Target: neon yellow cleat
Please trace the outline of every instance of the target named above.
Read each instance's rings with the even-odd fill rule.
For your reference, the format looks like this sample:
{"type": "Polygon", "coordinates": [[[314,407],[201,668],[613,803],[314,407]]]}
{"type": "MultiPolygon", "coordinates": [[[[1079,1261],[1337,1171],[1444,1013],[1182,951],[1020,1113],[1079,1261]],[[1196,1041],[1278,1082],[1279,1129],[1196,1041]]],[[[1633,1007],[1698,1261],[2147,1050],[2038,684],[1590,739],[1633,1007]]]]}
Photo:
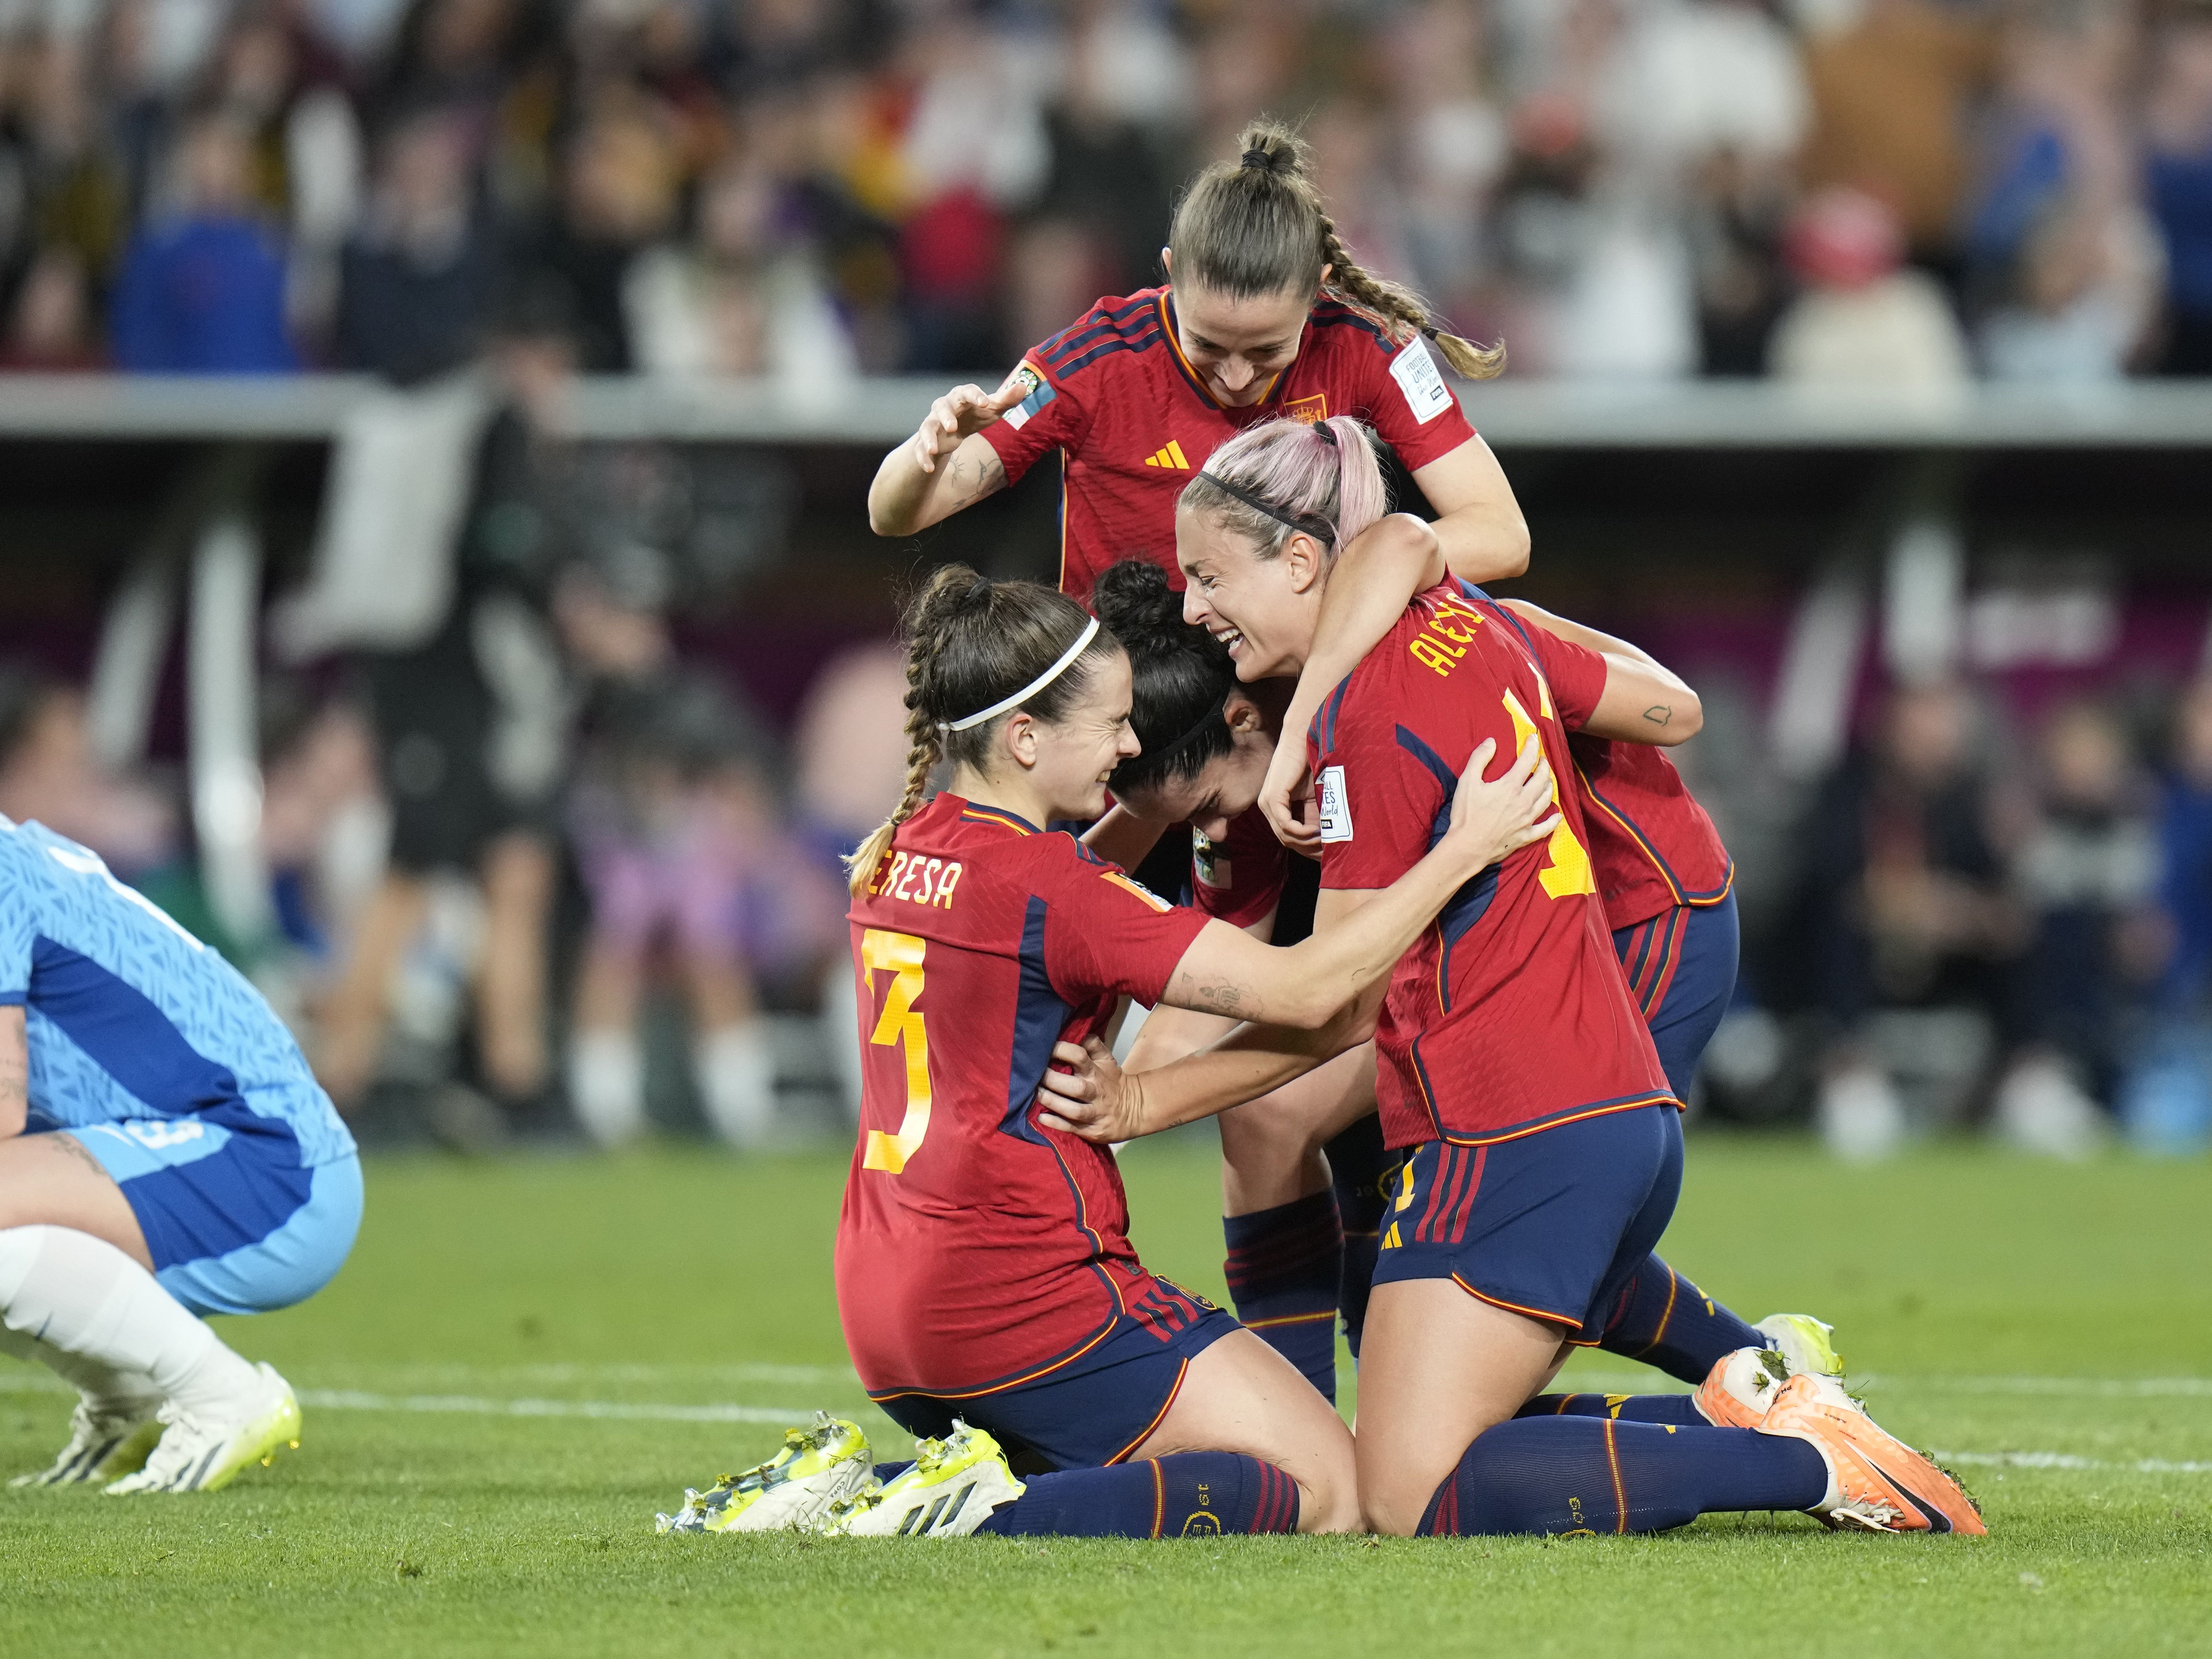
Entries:
{"type": "Polygon", "coordinates": [[[1844,1361],[1833,1345],[1833,1327],[1808,1314],[1775,1314],[1764,1318],[1754,1326],[1784,1358],[1791,1375],[1841,1377],[1844,1373],[1844,1361]]]}
{"type": "Polygon", "coordinates": [[[874,1459],[858,1425],[817,1411],[813,1424],[786,1431],[784,1446],[769,1461],[739,1475],[724,1475],[705,1493],[688,1489],[678,1514],[656,1516],[655,1532],[757,1533],[781,1528],[813,1529],[834,1503],[861,1492],[872,1480],[874,1459]]]}
{"type": "Polygon", "coordinates": [[[953,1432],[947,1439],[918,1441],[916,1462],[885,1485],[875,1485],[832,1507],[821,1528],[825,1534],[851,1536],[957,1537],[972,1534],[994,1510],[1019,1498],[1026,1488],[1012,1474],[1001,1449],[992,1435],[956,1420],[953,1432]]]}
{"type": "Polygon", "coordinates": [[[211,1492],[225,1486],[252,1463],[270,1464],[280,1449],[299,1447],[302,1418],[293,1389],[266,1363],[258,1366],[262,1386],[255,1398],[243,1403],[238,1416],[204,1419],[168,1402],[159,1412],[164,1431],[141,1470],[107,1485],[106,1493],[117,1496],[157,1492],[211,1492]]]}
{"type": "Polygon", "coordinates": [[[142,1468],[161,1435],[163,1426],[155,1418],[159,1400],[149,1400],[137,1407],[108,1408],[82,1399],[72,1413],[70,1441],[48,1468],[13,1477],[8,1484],[15,1487],[112,1482],[142,1468]]]}

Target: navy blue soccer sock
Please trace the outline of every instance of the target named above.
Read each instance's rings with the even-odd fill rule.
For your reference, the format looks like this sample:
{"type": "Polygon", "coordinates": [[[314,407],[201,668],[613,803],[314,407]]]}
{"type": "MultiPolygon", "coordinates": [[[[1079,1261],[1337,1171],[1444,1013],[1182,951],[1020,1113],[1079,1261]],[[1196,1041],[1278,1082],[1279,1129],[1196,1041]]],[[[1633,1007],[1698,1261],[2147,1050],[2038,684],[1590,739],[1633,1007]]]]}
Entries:
{"type": "Polygon", "coordinates": [[[1335,1322],[1343,1250],[1334,1197],[1326,1190],[1273,1208],[1224,1218],[1223,1224],[1227,1248],[1224,1274],[1239,1320],[1292,1364],[1333,1404],[1335,1387],[1335,1322]]]}
{"type": "Polygon", "coordinates": [[[1678,1274],[1655,1254],[1637,1269],[1607,1316],[1599,1345],[1607,1352],[1650,1364],[1682,1381],[1700,1384],[1720,1358],[1741,1347],[1769,1347],[1769,1340],[1725,1306],[1713,1301],[1692,1282],[1678,1274]]]}
{"type": "Polygon", "coordinates": [[[1516,1414],[1517,1418],[1544,1417],[1604,1418],[1617,1421],[1701,1427],[1709,1426],[1707,1419],[1696,1409],[1691,1394],[1671,1394],[1626,1395],[1592,1393],[1547,1394],[1533,1398],[1516,1414]]]}
{"type": "Polygon", "coordinates": [[[1325,1144],[1343,1237],[1342,1268],[1337,1301],[1349,1350],[1356,1362],[1359,1353],[1365,1313],[1379,1252],[1379,1237],[1389,1200],[1381,1188],[1390,1159],[1382,1144],[1379,1117],[1370,1115],[1325,1144]]]}
{"type": "Polygon", "coordinates": [[[1501,1534],[1570,1534],[1654,1531],[1680,1526],[1710,1510],[1806,1510],[1825,1497],[1828,1476],[1819,1452],[1803,1440],[1711,1426],[1686,1428],[1579,1417],[1516,1418],[1479,1436],[1431,1499],[1419,1529],[1425,1536],[1501,1534]]]}
{"type": "Polygon", "coordinates": [[[1250,1456],[1226,1452],[1193,1452],[1107,1468],[1070,1470],[1029,1478],[1022,1498],[994,1512],[977,1530],[1003,1534],[1149,1538],[1296,1532],[1301,1497],[1294,1481],[1279,1468],[1250,1456]]]}

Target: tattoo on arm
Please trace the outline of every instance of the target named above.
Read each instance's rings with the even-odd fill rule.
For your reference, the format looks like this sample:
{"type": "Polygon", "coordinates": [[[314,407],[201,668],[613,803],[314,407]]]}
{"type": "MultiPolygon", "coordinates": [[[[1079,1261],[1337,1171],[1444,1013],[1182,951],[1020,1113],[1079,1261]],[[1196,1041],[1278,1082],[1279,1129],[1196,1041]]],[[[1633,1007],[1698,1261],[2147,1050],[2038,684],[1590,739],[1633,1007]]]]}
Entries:
{"type": "Polygon", "coordinates": [[[1261,1018],[1262,1004],[1261,999],[1248,988],[1233,983],[1212,983],[1195,988],[1194,998],[1206,1011],[1233,1018],[1255,1020],[1261,1018]]]}
{"type": "Polygon", "coordinates": [[[1654,705],[1644,710],[1643,717],[1646,721],[1662,727],[1671,721],[1671,707],[1665,705],[1654,705]]]}
{"type": "Polygon", "coordinates": [[[104,1177],[109,1174],[104,1166],[72,1133],[58,1133],[48,1137],[49,1144],[55,1152],[75,1158],[104,1177]]]}

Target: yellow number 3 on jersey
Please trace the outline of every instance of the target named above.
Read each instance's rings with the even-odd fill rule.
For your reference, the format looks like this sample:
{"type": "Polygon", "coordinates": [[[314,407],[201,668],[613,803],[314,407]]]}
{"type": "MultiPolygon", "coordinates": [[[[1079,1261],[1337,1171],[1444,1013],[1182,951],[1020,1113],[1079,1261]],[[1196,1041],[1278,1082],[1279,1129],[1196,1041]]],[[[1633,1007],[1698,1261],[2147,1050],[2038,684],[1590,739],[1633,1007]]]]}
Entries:
{"type": "Polygon", "coordinates": [[[871,928],[862,935],[863,964],[872,994],[876,970],[893,972],[895,978],[869,1042],[873,1045],[903,1043],[908,1103],[896,1135],[873,1129],[867,1133],[863,1168],[898,1174],[925,1139],[933,1107],[924,1015],[914,1006],[923,991],[926,941],[917,936],[871,928]]]}
{"type": "MultiPolygon", "coordinates": [[[[1540,873],[1540,882],[1548,895],[1555,899],[1572,895],[1594,893],[1596,890],[1589,858],[1562,812],[1560,821],[1549,837],[1547,862],[1540,873]]],[[[1516,753],[1530,737],[1538,735],[1534,722],[1510,690],[1502,698],[1514,725],[1514,745],[1516,753]]],[[[1542,713],[1551,714],[1547,689],[1539,684],[1542,713]]],[[[1555,774],[1551,792],[1552,805],[1559,805],[1559,785],[1555,774]]]]}

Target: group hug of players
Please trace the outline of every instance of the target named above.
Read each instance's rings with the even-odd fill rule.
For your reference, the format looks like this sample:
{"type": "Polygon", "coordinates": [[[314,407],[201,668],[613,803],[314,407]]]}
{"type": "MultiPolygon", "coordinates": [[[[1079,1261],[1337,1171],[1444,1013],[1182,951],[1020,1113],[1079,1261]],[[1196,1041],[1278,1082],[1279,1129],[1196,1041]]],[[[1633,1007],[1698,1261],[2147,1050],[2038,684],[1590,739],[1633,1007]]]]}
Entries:
{"type": "Polygon", "coordinates": [[[803,1528],[849,1535],[1608,1533],[1665,1529],[1712,1510],[1803,1510],[1841,1528],[1981,1532],[1978,1509],[1952,1477],[1877,1426],[1844,1388],[1826,1327],[1802,1314],[1747,1324],[1654,1255],[1680,1187],[1680,1104],[1735,987],[1737,941],[1729,856],[1662,751],[1699,727],[1695,693],[1637,647],[1479,586],[1526,568],[1528,538],[1506,479],[1438,373],[1429,342],[1462,374],[1495,372],[1493,357],[1431,326],[1417,298],[1361,270],[1339,240],[1294,135],[1261,123],[1182,199],[1165,254],[1169,286],[1101,303],[1032,353],[994,393],[959,387],[882,464],[868,501],[878,532],[912,535],[1059,454],[1065,476],[1060,591],[940,568],[908,611],[909,770],[902,799],[852,860],[852,937],[866,1066],[863,1114],[837,1237],[836,1285],[847,1344],[870,1397],[918,1442],[913,1462],[878,1462],[857,1425],[819,1413],[763,1466],[687,1495],[665,1531],[803,1528]],[[1112,1145],[1210,1115],[1221,1125],[1228,1279],[1241,1320],[1146,1269],[1133,1248],[1112,1145]],[[1545,1392],[1572,1348],[1593,1346],[1656,1365],[1696,1391],[1625,1396],[1545,1392]],[[1389,512],[1378,448],[1389,447],[1437,514],[1433,523],[1389,512]],[[1339,1319],[1360,1369],[1356,1435],[1333,1408],[1339,1319]],[[1107,1044],[1125,1004],[1152,1011],[1118,1066],[1107,1044]]]}

